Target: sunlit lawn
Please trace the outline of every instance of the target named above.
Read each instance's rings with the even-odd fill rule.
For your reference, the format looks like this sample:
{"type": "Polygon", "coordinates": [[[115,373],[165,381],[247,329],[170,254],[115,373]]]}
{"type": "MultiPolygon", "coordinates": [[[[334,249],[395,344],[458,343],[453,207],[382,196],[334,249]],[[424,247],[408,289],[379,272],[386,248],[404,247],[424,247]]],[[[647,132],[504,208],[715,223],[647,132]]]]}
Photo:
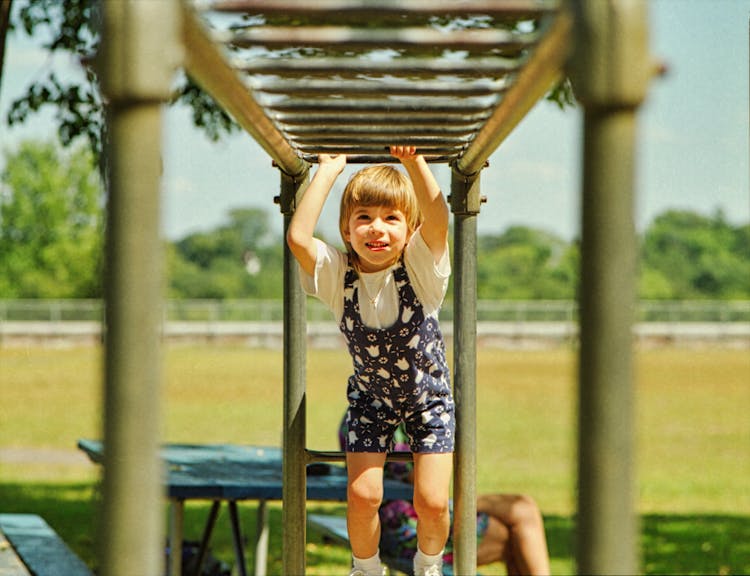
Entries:
{"type": "MultiPolygon", "coordinates": [[[[645,573],[749,573],[750,567],[750,355],[746,350],[662,349],[637,351],[637,436],[638,508],[642,515],[642,568],[645,573]]],[[[1,462],[0,510],[42,513],[82,557],[93,563],[93,525],[98,469],[85,461],[71,463],[78,437],[100,437],[101,351],[95,348],[29,348],[0,348],[0,449],[14,448],[13,458],[1,462]],[[34,463],[23,457],[25,448],[60,450],[63,458],[34,463]]],[[[544,511],[554,573],[572,573],[575,453],[576,353],[568,348],[539,351],[480,350],[478,362],[478,491],[523,491],[533,495],[544,511]]],[[[282,417],[282,353],[274,350],[254,350],[236,346],[172,346],[165,355],[164,425],[166,440],[184,442],[221,442],[280,445],[282,417]]],[[[349,371],[348,356],[342,351],[308,350],[308,447],[318,449],[337,449],[335,431],[345,406],[345,382],[349,371]]],[[[349,552],[310,533],[307,560],[310,574],[344,573],[349,552]]],[[[281,574],[280,506],[271,509],[272,534],[269,573],[281,574]]],[[[232,556],[226,520],[220,517],[213,546],[215,554],[230,561],[232,556]]],[[[205,505],[189,505],[186,529],[189,537],[198,538],[207,509],[205,505]]],[[[246,535],[254,532],[254,504],[242,505],[242,518],[246,535]]],[[[309,503],[342,514],[344,505],[309,503]]],[[[500,565],[483,568],[482,574],[503,574],[500,565]]]]}

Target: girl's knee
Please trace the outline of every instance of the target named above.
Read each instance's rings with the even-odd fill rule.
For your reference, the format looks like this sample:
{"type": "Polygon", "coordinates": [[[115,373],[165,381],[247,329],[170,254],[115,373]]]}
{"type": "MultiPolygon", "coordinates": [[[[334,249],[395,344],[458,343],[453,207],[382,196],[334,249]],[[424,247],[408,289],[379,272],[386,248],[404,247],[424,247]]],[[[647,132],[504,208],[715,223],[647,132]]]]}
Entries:
{"type": "Polygon", "coordinates": [[[417,515],[421,518],[439,518],[449,513],[449,501],[448,497],[442,497],[442,495],[432,493],[424,494],[414,494],[414,505],[417,515]]]}
{"type": "Polygon", "coordinates": [[[349,485],[347,497],[348,506],[357,510],[377,511],[382,503],[383,493],[382,486],[373,485],[368,483],[360,482],[356,482],[349,485]]]}

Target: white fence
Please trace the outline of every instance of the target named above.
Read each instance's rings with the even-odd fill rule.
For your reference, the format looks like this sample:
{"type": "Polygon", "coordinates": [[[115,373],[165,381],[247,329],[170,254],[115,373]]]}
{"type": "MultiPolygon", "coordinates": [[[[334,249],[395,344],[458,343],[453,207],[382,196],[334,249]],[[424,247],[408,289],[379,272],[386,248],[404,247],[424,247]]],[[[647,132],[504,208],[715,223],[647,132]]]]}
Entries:
{"type": "MultiPolygon", "coordinates": [[[[165,304],[164,334],[171,341],[204,342],[236,342],[255,347],[279,348],[282,344],[282,302],[275,300],[173,300],[165,304]]],[[[650,345],[716,343],[726,346],[750,347],[750,301],[684,301],[680,302],[642,302],[637,305],[634,337],[639,341],[650,345]]],[[[477,304],[477,340],[480,347],[534,347],[574,343],[578,334],[576,303],[567,301],[482,301],[477,304]]],[[[103,309],[102,302],[95,300],[0,300],[0,345],[95,342],[101,340],[103,309]]],[[[340,347],[343,341],[329,312],[315,299],[308,300],[308,339],[312,347],[340,347]]],[[[441,314],[441,324],[448,341],[452,336],[452,306],[447,302],[441,314]]]]}
{"type": "MultiPolygon", "coordinates": [[[[249,300],[169,300],[165,307],[165,322],[278,322],[283,319],[282,300],[249,300]]],[[[635,322],[656,322],[692,323],[697,322],[750,322],[750,301],[641,301],[636,308],[635,322]]],[[[103,303],[98,300],[0,300],[0,322],[76,322],[101,321],[103,314],[103,303]]],[[[578,314],[577,305],[574,301],[553,300],[509,301],[479,300],[477,304],[477,322],[509,322],[518,323],[541,322],[576,322],[578,314]]],[[[307,303],[308,321],[315,322],[332,319],[329,313],[317,300],[310,298],[307,303]]],[[[446,301],[441,312],[441,321],[452,321],[452,304],[446,301]]]]}

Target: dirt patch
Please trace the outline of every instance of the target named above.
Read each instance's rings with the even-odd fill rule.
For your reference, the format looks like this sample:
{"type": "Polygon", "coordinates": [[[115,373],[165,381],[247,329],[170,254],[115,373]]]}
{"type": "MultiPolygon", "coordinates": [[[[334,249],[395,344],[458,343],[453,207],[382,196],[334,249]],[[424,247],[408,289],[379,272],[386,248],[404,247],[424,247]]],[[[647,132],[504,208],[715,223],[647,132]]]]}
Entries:
{"type": "Polygon", "coordinates": [[[85,454],[80,451],[48,448],[13,447],[9,448],[0,448],[0,463],[9,464],[48,464],[71,465],[85,465],[90,466],[91,462],[85,454]]]}

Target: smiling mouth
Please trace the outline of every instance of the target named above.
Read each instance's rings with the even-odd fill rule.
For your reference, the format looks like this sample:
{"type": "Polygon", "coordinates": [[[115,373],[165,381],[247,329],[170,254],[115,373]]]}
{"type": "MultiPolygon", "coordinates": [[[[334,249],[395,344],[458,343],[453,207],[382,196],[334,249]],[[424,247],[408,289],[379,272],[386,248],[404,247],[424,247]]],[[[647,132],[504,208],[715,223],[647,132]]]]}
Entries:
{"type": "Polygon", "coordinates": [[[366,243],[366,245],[369,249],[376,250],[380,250],[384,249],[388,247],[388,244],[383,242],[370,242],[366,243]]]}

